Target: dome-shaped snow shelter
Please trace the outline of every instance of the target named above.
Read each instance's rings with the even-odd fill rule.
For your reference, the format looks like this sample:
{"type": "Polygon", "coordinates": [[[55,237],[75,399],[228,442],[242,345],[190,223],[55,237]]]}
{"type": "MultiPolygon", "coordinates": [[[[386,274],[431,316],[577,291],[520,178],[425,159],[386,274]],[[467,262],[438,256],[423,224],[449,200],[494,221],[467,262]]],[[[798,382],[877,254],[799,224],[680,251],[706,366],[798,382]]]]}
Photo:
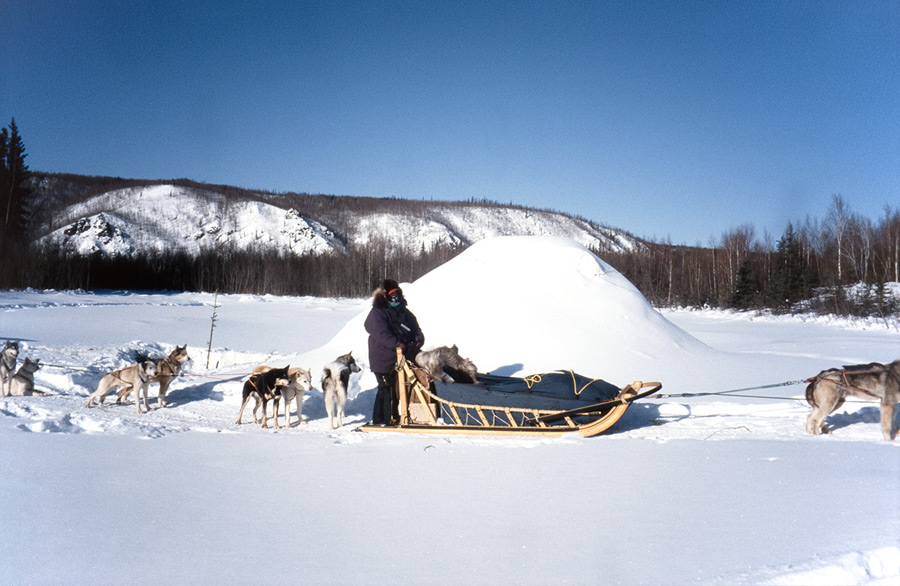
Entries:
{"type": "MultiPolygon", "coordinates": [[[[713,381],[700,370],[714,364],[727,372],[730,362],[728,354],[710,348],[664,318],[623,275],[578,243],[555,237],[515,236],[481,240],[448,262],[413,282],[400,285],[427,338],[425,349],[456,344],[461,355],[471,359],[481,372],[510,376],[522,376],[559,370],[571,370],[591,378],[601,378],[619,387],[637,380],[662,382],[669,392],[699,390],[695,383],[710,385],[713,381]]],[[[366,363],[367,335],[363,326],[368,308],[349,322],[328,344],[303,358],[314,363],[349,351],[366,363]]],[[[351,394],[374,386],[374,376],[366,372],[361,379],[353,381],[351,394]]]]}
{"type": "Polygon", "coordinates": [[[478,242],[457,257],[403,288],[426,334],[427,347],[457,344],[462,355],[472,359],[481,371],[512,375],[567,369],[622,385],[635,380],[664,380],[666,364],[694,362],[716,352],[664,318],[625,277],[580,244],[556,237],[502,237],[478,242]]]}

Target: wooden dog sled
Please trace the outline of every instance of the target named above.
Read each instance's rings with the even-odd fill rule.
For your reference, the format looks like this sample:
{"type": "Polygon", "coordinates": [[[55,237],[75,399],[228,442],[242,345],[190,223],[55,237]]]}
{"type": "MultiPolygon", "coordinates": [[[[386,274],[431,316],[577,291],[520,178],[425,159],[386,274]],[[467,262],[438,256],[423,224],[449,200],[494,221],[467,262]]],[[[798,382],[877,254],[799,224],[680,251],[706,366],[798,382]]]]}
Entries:
{"type": "Polygon", "coordinates": [[[572,372],[554,372],[522,378],[478,374],[479,384],[449,383],[432,380],[425,371],[405,359],[398,349],[397,378],[400,418],[399,426],[362,425],[359,429],[366,432],[379,431],[450,434],[559,436],[566,433],[577,432],[587,437],[602,433],[614,425],[634,401],[648,396],[660,390],[662,383],[636,381],[620,389],[600,379],[592,380],[572,372]]]}

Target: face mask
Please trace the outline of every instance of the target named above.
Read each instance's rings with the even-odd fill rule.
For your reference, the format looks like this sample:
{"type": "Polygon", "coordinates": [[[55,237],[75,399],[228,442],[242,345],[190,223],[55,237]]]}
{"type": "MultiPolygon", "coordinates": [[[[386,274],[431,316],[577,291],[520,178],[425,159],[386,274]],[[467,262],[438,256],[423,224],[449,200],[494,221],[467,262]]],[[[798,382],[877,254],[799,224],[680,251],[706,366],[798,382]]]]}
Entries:
{"type": "Polygon", "coordinates": [[[392,308],[395,308],[400,306],[402,301],[398,298],[391,298],[388,303],[392,308]]]}

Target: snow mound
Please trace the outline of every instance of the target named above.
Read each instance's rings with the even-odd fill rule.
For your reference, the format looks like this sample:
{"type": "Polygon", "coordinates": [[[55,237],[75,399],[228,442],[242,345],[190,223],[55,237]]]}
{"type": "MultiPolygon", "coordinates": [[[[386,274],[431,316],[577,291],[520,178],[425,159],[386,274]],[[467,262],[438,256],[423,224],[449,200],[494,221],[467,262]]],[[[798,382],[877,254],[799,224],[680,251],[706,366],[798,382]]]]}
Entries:
{"type": "MultiPolygon", "coordinates": [[[[662,317],[624,276],[577,242],[546,236],[512,236],[481,240],[446,264],[402,288],[425,333],[427,347],[458,344],[461,354],[473,360],[480,371],[508,375],[521,375],[568,369],[623,386],[635,380],[660,380],[671,374],[665,367],[709,360],[715,351],[662,317]]],[[[366,334],[362,325],[367,311],[350,321],[327,347],[329,355],[352,348],[358,357],[366,357],[366,334]]]]}
{"type": "Polygon", "coordinates": [[[503,237],[479,242],[453,260],[426,275],[409,287],[408,297],[431,345],[456,345],[482,369],[504,374],[570,369],[589,376],[602,377],[621,386],[635,380],[655,378],[662,374],[656,364],[694,359],[712,350],[664,318],[623,275],[578,243],[555,237],[503,237]]]}

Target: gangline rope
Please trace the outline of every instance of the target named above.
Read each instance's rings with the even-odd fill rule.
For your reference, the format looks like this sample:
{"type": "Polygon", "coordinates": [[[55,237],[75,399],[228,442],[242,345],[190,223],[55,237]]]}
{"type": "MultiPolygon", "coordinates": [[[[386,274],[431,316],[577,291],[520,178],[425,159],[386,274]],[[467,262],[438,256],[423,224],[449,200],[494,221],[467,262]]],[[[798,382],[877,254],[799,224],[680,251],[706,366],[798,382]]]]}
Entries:
{"type": "MultiPolygon", "coordinates": [[[[796,385],[811,382],[815,377],[805,379],[752,387],[741,388],[723,391],[700,393],[660,394],[655,395],[649,398],[690,398],[695,397],[724,395],[733,397],[763,399],[794,401],[805,401],[805,398],[764,395],[732,394],[739,392],[796,385]]],[[[868,403],[869,401],[847,397],[844,402],[851,403],[868,403]]]]}
{"type": "Polygon", "coordinates": [[[789,386],[809,382],[809,379],[797,380],[758,386],[733,389],[713,392],[668,394],[658,394],[654,396],[657,398],[687,398],[707,396],[728,395],[739,397],[792,400],[798,400],[793,397],[783,397],[755,395],[734,395],[733,393],[789,386]]]}

